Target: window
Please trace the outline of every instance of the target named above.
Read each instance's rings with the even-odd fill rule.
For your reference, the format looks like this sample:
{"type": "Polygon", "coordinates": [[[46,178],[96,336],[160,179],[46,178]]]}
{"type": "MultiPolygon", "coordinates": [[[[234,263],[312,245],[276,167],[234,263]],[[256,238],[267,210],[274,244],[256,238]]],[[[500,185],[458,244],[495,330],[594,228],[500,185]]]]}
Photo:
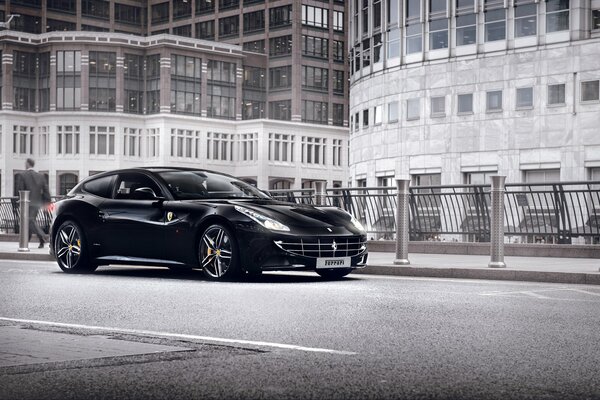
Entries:
{"type": "Polygon", "coordinates": [[[372,8],[373,12],[372,25],[374,31],[380,30],[381,26],[381,22],[382,24],[381,17],[381,0],[373,0],[372,8]]]}
{"type": "MultiPolygon", "coordinates": [[[[39,154],[42,155],[48,155],[49,153],[49,136],[50,127],[48,126],[41,126],[43,127],[39,127],[39,154]]],[[[1,138],[1,129],[0,131],[0,140],[1,138]]]]}
{"type": "Polygon", "coordinates": [[[116,105],[116,53],[112,52],[103,52],[89,51],[89,109],[92,111],[115,111],[116,105]]]}
{"type": "Polygon", "coordinates": [[[373,58],[373,63],[377,63],[381,61],[382,59],[381,48],[382,50],[382,36],[381,34],[377,34],[372,37],[373,43],[373,48],[372,52],[373,58]]]}
{"type": "Polygon", "coordinates": [[[239,142],[239,154],[238,161],[251,161],[257,159],[257,146],[258,142],[256,133],[249,133],[247,134],[241,134],[239,142]]]}
{"type": "Polygon", "coordinates": [[[274,133],[269,133],[269,139],[268,160],[273,161],[294,162],[294,148],[295,136],[293,135],[274,133]]]}
{"type": "MultiPolygon", "coordinates": [[[[329,40],[327,38],[323,38],[305,35],[302,35],[302,54],[307,56],[328,59],[329,44],[329,40]]],[[[290,38],[290,51],[291,49],[291,35],[290,38]]]]}
{"type": "Polygon", "coordinates": [[[599,79],[594,81],[581,82],[581,101],[596,101],[600,100],[600,83],[599,79]]]}
{"type": "Polygon", "coordinates": [[[490,91],[486,92],[486,111],[489,112],[502,111],[502,91],[490,91]]]}
{"type": "Polygon", "coordinates": [[[368,67],[370,64],[371,59],[370,52],[370,39],[366,38],[368,39],[363,40],[362,43],[362,61],[363,59],[362,67],[368,67]]]}
{"type": "Polygon", "coordinates": [[[214,20],[209,20],[211,21],[200,22],[196,24],[196,38],[203,39],[214,39],[215,35],[214,28],[214,20]]]}
{"type": "Polygon", "coordinates": [[[192,34],[191,29],[191,25],[183,25],[185,26],[181,26],[173,27],[173,34],[177,36],[190,37],[191,37],[192,34]]]}
{"type": "Polygon", "coordinates": [[[459,94],[457,97],[458,102],[457,111],[458,114],[473,113],[473,95],[474,94],[471,93],[467,94],[459,94]]]}
{"type": "Polygon", "coordinates": [[[329,79],[328,74],[329,71],[325,68],[314,67],[310,66],[302,66],[302,87],[306,89],[324,91],[328,91],[328,83],[329,79]]]}
{"type": "MultiPolygon", "coordinates": [[[[115,22],[117,22],[135,25],[141,25],[142,21],[142,8],[134,6],[116,3],[115,4],[115,22]]],[[[107,6],[108,8],[108,2],[106,2],[107,6]]],[[[108,17],[108,11],[107,13],[107,19],[108,17]]]]}
{"type": "Polygon", "coordinates": [[[457,15],[456,20],[456,45],[458,46],[474,44],[476,43],[476,14],[470,13],[472,14],[461,15],[457,15]]]}
{"type": "Polygon", "coordinates": [[[222,18],[219,19],[219,36],[222,37],[229,36],[238,35],[239,31],[239,15],[234,15],[234,16],[222,18]]]}
{"type": "Polygon", "coordinates": [[[440,96],[442,97],[432,97],[431,100],[431,116],[434,117],[442,117],[446,115],[445,110],[445,96],[440,96]]]}
{"type": "Polygon", "coordinates": [[[302,121],[305,122],[321,124],[328,124],[328,103],[316,101],[302,100],[302,121]]]}
{"type": "Polygon", "coordinates": [[[78,110],[81,105],[81,51],[57,51],[57,75],[56,104],[57,110],[78,110]]]}
{"type": "Polygon", "coordinates": [[[390,26],[394,26],[398,24],[399,16],[399,5],[402,3],[398,0],[387,0],[387,7],[388,13],[387,18],[389,27],[390,26]]]}
{"type": "Polygon", "coordinates": [[[156,128],[146,129],[145,136],[145,142],[144,146],[145,152],[145,156],[150,157],[157,157],[159,154],[159,145],[160,129],[156,128]]]}
{"type": "Polygon", "coordinates": [[[201,78],[201,58],[172,54],[171,57],[171,82],[170,105],[172,113],[200,115],[200,111],[201,78]]]}
{"type": "Polygon", "coordinates": [[[431,50],[448,48],[448,18],[443,18],[441,19],[433,20],[429,22],[429,28],[430,48],[431,50]]]}
{"type": "Polygon", "coordinates": [[[541,169],[539,170],[528,170],[524,171],[525,173],[525,183],[552,183],[560,181],[560,169],[541,169]]]}
{"type": "Polygon", "coordinates": [[[382,123],[383,119],[383,107],[382,105],[378,105],[373,108],[373,111],[374,125],[379,125],[382,123]]]}
{"type": "Polygon", "coordinates": [[[263,40],[255,40],[257,41],[244,42],[243,45],[243,50],[258,53],[265,53],[265,41],[263,40]]]}
{"type": "Polygon", "coordinates": [[[57,131],[57,154],[63,155],[68,154],[79,154],[80,150],[79,146],[80,142],[80,126],[62,126],[60,125],[56,127],[57,131]]]}
{"type": "Polygon", "coordinates": [[[35,53],[30,53],[18,51],[14,51],[13,56],[13,108],[16,110],[34,112],[36,111],[36,88],[37,84],[36,77],[36,63],[37,57],[35,53]]]}
{"type": "Polygon", "coordinates": [[[142,130],[135,128],[123,128],[123,155],[131,157],[139,157],[142,155],[141,150],[142,143],[141,142],[141,138],[142,130]]]}
{"type": "Polygon", "coordinates": [[[517,3],[514,10],[515,14],[515,37],[523,37],[536,35],[537,31],[537,3],[521,4],[523,5],[517,3]]]}
{"type": "Polygon", "coordinates": [[[207,87],[208,93],[208,98],[207,113],[209,117],[223,118],[230,119],[235,119],[236,111],[235,103],[236,101],[236,89],[235,85],[237,68],[236,64],[222,61],[208,60],[208,83],[207,87]]]}
{"type": "Polygon", "coordinates": [[[328,9],[310,6],[308,5],[302,5],[302,24],[319,28],[328,29],[328,9]]]}
{"type": "Polygon", "coordinates": [[[90,155],[115,155],[115,127],[99,126],[90,126],[89,131],[89,151],[90,155]]]}
{"type": "Polygon", "coordinates": [[[146,187],[151,188],[157,196],[162,196],[162,192],[157,184],[149,177],[140,173],[120,173],[116,182],[117,193],[115,193],[115,199],[130,200],[139,199],[136,194],[135,190],[139,188],[146,187]]]}
{"type": "Polygon", "coordinates": [[[69,13],[74,15],[76,11],[76,0],[47,0],[47,9],[52,10],[69,13]]]}
{"type": "Polygon", "coordinates": [[[110,30],[109,28],[101,27],[90,25],[82,24],[81,27],[81,31],[98,32],[109,32],[110,30]]]}
{"type": "Polygon", "coordinates": [[[77,23],[60,20],[56,20],[48,18],[47,20],[46,29],[47,32],[60,31],[75,31],[76,29],[76,24],[77,23]]]}
{"type": "Polygon", "coordinates": [[[366,110],[363,110],[362,122],[362,126],[364,127],[368,127],[369,125],[369,109],[364,109],[366,110]]]}
{"type": "Polygon", "coordinates": [[[269,102],[269,118],[279,120],[291,120],[291,100],[282,100],[280,101],[275,101],[269,102]]]}
{"type": "Polygon", "coordinates": [[[278,89],[287,88],[291,87],[291,77],[292,69],[291,65],[288,66],[269,68],[269,89],[278,89]]]}
{"type": "Polygon", "coordinates": [[[569,28],[569,0],[546,0],[546,32],[552,32],[568,30],[569,28]]]}
{"type": "Polygon", "coordinates": [[[20,18],[15,18],[12,22],[12,28],[17,31],[20,31],[30,33],[38,34],[42,32],[42,22],[41,17],[37,16],[29,16],[31,15],[20,14],[20,18]]]}
{"type": "Polygon", "coordinates": [[[465,184],[481,185],[485,185],[490,184],[491,180],[491,176],[497,175],[497,171],[489,171],[485,172],[470,172],[464,174],[465,180],[465,184]]]}
{"type": "Polygon", "coordinates": [[[333,70],[333,74],[334,72],[333,79],[333,93],[335,94],[339,94],[343,95],[344,93],[344,71],[333,70]]]}
{"type": "Polygon", "coordinates": [[[292,51],[292,35],[287,35],[285,36],[275,37],[269,39],[269,56],[281,56],[290,55],[292,51]]]}
{"type": "Polygon", "coordinates": [[[344,113],[344,105],[342,104],[333,104],[333,125],[338,126],[343,126],[345,114],[344,113]]]}
{"type": "Polygon", "coordinates": [[[341,11],[334,11],[333,14],[333,27],[334,31],[339,31],[343,32],[344,28],[344,13],[341,11]]]}
{"type": "Polygon", "coordinates": [[[422,23],[417,22],[406,26],[406,54],[418,53],[422,51],[422,23]]]}
{"type": "Polygon", "coordinates": [[[411,186],[437,186],[441,185],[441,173],[435,173],[433,174],[425,174],[411,175],[411,186]]]}
{"type": "Polygon", "coordinates": [[[260,31],[264,31],[265,25],[265,17],[264,10],[260,10],[244,14],[243,19],[244,23],[243,24],[244,33],[255,32],[260,31]]]}
{"type": "Polygon", "coordinates": [[[216,1],[214,0],[196,0],[196,14],[203,14],[215,12],[214,11],[216,1]]]}
{"type": "Polygon", "coordinates": [[[60,196],[64,196],[69,192],[77,185],[78,181],[78,176],[72,173],[61,173],[58,178],[59,182],[59,189],[57,194],[60,196]]]}
{"type": "Polygon", "coordinates": [[[360,115],[357,111],[354,116],[354,131],[358,131],[360,129],[360,125],[359,120],[360,115]]]}
{"type": "Polygon", "coordinates": [[[191,1],[185,0],[172,0],[173,14],[173,19],[183,18],[191,16],[191,1]]]}
{"type": "Polygon", "coordinates": [[[239,7],[239,0],[219,0],[219,10],[225,10],[239,7]]]}
{"type": "Polygon", "coordinates": [[[125,89],[124,112],[130,113],[143,114],[144,71],[143,57],[139,55],[125,54],[124,66],[125,68],[125,89]]]}
{"type": "Polygon", "coordinates": [[[548,85],[548,105],[565,105],[565,84],[554,84],[552,85],[548,85]]]}
{"type": "Polygon", "coordinates": [[[114,175],[110,175],[99,178],[87,181],[83,187],[84,191],[100,197],[107,198],[112,198],[112,186],[114,175]]]}
{"type": "Polygon", "coordinates": [[[388,122],[390,123],[397,122],[399,119],[399,110],[398,103],[399,102],[395,101],[394,102],[390,102],[388,105],[388,122]]]}
{"type": "Polygon", "coordinates": [[[302,136],[302,163],[311,164],[319,164],[324,165],[326,162],[325,158],[326,150],[326,139],[321,138],[302,136]]]}
{"type": "Polygon", "coordinates": [[[519,109],[529,108],[533,108],[533,87],[527,87],[525,88],[516,88],[516,108],[519,109]]]}
{"type": "Polygon", "coordinates": [[[273,28],[291,25],[292,11],[292,5],[287,5],[285,6],[277,7],[269,9],[269,27],[273,28]]]}
{"type": "Polygon", "coordinates": [[[13,154],[32,155],[34,146],[34,128],[27,126],[13,125],[13,154]]]}
{"type": "Polygon", "coordinates": [[[406,117],[407,121],[412,120],[416,120],[420,119],[420,99],[416,98],[412,99],[408,99],[406,102],[407,112],[406,117]]]}
{"type": "Polygon", "coordinates": [[[600,29],[600,10],[592,10],[592,28],[593,30],[600,29]]]}
{"type": "MultiPolygon", "coordinates": [[[[400,58],[400,30],[396,28],[391,30],[387,33],[388,37],[387,46],[387,59],[400,58]]],[[[394,0],[389,0],[392,1],[394,0]]]]}
{"type": "Polygon", "coordinates": [[[344,62],[345,45],[343,41],[339,41],[335,40],[333,42],[333,60],[337,62],[344,62]]]}
{"type": "Polygon", "coordinates": [[[145,113],[148,114],[160,113],[160,55],[158,54],[148,56],[145,58],[146,66],[145,70],[146,80],[146,100],[145,107],[146,105],[145,113]]]}
{"type": "Polygon", "coordinates": [[[368,4],[369,6],[369,1],[367,0],[362,0],[362,14],[361,12],[362,18],[362,30],[363,36],[369,33],[369,9],[368,4]]]}
{"type": "MultiPolygon", "coordinates": [[[[199,131],[179,129],[171,129],[171,157],[197,158],[200,157],[200,135],[199,131]]],[[[209,142],[212,134],[208,132],[207,135],[209,142]]],[[[219,158],[210,158],[214,160],[219,158]]],[[[215,134],[213,135],[219,136],[219,134],[215,134]]],[[[224,136],[228,136],[227,134],[223,134],[224,136]]]]}
{"type": "Polygon", "coordinates": [[[335,166],[341,166],[342,144],[342,140],[340,139],[333,139],[332,144],[332,148],[333,152],[332,157],[332,164],[335,166]]]}
{"type": "MultiPolygon", "coordinates": [[[[108,20],[109,18],[109,2],[105,0],[82,0],[81,5],[82,11],[81,9],[82,16],[86,16],[96,18],[108,20]]],[[[119,4],[117,2],[115,5],[115,11],[119,4]]]]}
{"type": "Polygon", "coordinates": [[[169,21],[169,2],[165,2],[158,4],[152,5],[151,10],[151,20],[153,25],[169,21]]]}
{"type": "Polygon", "coordinates": [[[495,9],[493,10],[485,11],[485,41],[488,42],[500,40],[504,40],[506,35],[506,13],[504,9],[495,9]]]}

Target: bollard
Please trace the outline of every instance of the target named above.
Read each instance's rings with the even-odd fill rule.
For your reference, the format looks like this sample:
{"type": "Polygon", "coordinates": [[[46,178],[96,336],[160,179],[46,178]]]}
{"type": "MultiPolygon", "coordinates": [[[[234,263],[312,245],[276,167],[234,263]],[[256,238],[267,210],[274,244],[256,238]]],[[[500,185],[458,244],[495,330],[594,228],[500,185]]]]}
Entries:
{"type": "Polygon", "coordinates": [[[326,181],[314,181],[315,195],[315,201],[318,206],[326,205],[326,195],[325,191],[326,185],[326,181]]]}
{"type": "Polygon", "coordinates": [[[19,191],[19,197],[20,219],[20,230],[19,245],[18,252],[29,252],[29,211],[29,204],[30,202],[29,197],[30,191],[19,191]]]}
{"type": "Polygon", "coordinates": [[[490,233],[491,259],[487,267],[494,268],[505,268],[506,266],[504,259],[504,205],[505,183],[506,176],[495,175],[490,177],[492,181],[491,192],[490,233]]]}
{"type": "Polygon", "coordinates": [[[409,265],[410,263],[408,256],[409,232],[409,193],[410,179],[396,179],[397,191],[396,225],[396,258],[393,264],[400,265],[409,265]]]}

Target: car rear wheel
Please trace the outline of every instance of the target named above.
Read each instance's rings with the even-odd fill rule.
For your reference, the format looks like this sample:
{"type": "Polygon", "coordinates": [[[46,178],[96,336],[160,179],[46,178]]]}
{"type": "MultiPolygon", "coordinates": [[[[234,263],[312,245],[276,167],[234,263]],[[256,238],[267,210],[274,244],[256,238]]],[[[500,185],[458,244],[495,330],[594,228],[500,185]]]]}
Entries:
{"type": "Polygon", "coordinates": [[[64,272],[71,273],[81,273],[92,272],[98,267],[89,261],[89,257],[83,232],[79,225],[73,221],[68,220],[61,225],[57,231],[54,244],[56,258],[59,266],[64,272]]]}
{"type": "Polygon", "coordinates": [[[322,277],[326,279],[334,280],[336,279],[340,279],[346,276],[353,271],[352,270],[351,268],[344,268],[342,269],[329,269],[317,270],[316,272],[322,277]]]}
{"type": "Polygon", "coordinates": [[[215,224],[208,227],[202,235],[199,245],[199,260],[204,273],[209,279],[229,279],[237,277],[239,273],[239,257],[237,247],[237,241],[231,231],[225,226],[219,224],[215,224]]]}

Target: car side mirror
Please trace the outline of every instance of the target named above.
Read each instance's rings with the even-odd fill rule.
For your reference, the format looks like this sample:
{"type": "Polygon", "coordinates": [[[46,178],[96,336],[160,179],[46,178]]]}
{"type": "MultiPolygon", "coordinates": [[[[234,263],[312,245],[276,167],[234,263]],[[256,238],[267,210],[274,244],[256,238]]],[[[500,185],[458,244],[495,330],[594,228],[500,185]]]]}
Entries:
{"type": "Polygon", "coordinates": [[[155,192],[149,187],[143,187],[135,189],[133,197],[136,199],[141,200],[159,200],[164,198],[157,196],[155,192]]]}

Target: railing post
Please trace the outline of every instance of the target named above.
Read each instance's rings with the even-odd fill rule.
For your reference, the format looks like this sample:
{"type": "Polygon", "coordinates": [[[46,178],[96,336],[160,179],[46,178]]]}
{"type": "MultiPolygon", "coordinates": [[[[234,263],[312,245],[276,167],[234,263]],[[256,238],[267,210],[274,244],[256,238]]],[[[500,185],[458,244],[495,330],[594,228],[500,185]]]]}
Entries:
{"type": "Polygon", "coordinates": [[[506,176],[496,175],[490,177],[492,182],[491,189],[490,242],[491,246],[491,259],[488,265],[491,268],[505,268],[506,266],[504,259],[504,206],[505,184],[506,176]]]}
{"type": "Polygon", "coordinates": [[[19,191],[19,197],[20,219],[20,228],[19,245],[18,252],[29,252],[29,211],[29,204],[30,202],[29,197],[30,191],[19,191]]]}
{"type": "Polygon", "coordinates": [[[326,205],[326,191],[325,193],[326,185],[326,181],[314,181],[315,195],[315,199],[316,205],[320,206],[322,205],[326,205]]]}
{"type": "Polygon", "coordinates": [[[396,258],[393,264],[400,265],[409,265],[410,263],[408,256],[409,232],[409,193],[410,179],[396,179],[397,191],[396,224],[396,258]]]}

